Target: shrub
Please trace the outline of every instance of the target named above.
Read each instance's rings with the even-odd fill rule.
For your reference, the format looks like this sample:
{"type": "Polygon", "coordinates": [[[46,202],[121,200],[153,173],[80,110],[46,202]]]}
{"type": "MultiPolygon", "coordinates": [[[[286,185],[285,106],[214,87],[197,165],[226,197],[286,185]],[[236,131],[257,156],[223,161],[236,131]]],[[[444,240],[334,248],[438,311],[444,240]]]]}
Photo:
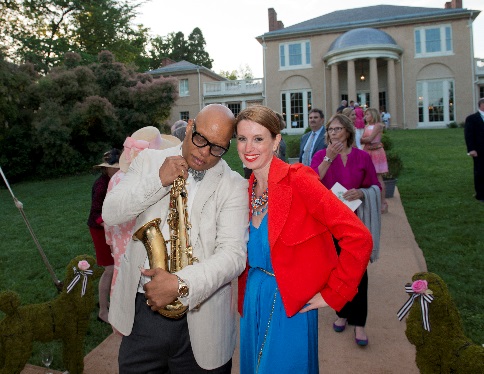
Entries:
{"type": "Polygon", "coordinates": [[[0,162],[13,181],[35,177],[51,177],[86,171],[95,163],[97,163],[104,152],[114,147],[121,149],[125,136],[145,126],[157,126],[169,117],[171,108],[178,96],[177,90],[178,84],[174,78],[154,78],[149,75],[137,73],[131,68],[115,61],[113,53],[102,51],[98,56],[98,62],[85,66],[77,66],[81,56],[71,53],[66,56],[67,64],[57,67],[38,79],[29,75],[25,68],[16,67],[3,61],[0,53],[0,89],[5,86],[8,96],[0,95],[0,162]]]}
{"type": "Polygon", "coordinates": [[[393,147],[393,143],[391,139],[386,131],[384,131],[382,135],[381,141],[383,145],[383,147],[386,152],[390,151],[393,147]]]}
{"type": "Polygon", "coordinates": [[[386,153],[389,172],[384,174],[384,179],[397,179],[403,169],[403,163],[399,155],[399,154],[394,151],[391,151],[386,153]]]}
{"type": "Polygon", "coordinates": [[[290,158],[297,158],[299,157],[300,143],[300,138],[298,137],[299,138],[294,138],[287,141],[287,157],[290,158]]]}
{"type": "Polygon", "coordinates": [[[458,123],[454,121],[451,122],[446,125],[447,128],[464,128],[465,124],[465,122],[460,122],[458,123]]]}

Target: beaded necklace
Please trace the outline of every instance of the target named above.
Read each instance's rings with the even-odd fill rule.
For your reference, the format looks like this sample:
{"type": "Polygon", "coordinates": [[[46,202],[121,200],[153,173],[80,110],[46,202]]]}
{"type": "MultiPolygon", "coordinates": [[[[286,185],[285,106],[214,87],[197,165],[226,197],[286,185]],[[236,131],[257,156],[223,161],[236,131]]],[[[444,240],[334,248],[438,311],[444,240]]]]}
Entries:
{"type": "Polygon", "coordinates": [[[268,192],[268,187],[261,196],[257,197],[256,197],[255,193],[255,189],[257,184],[257,180],[255,178],[254,180],[251,197],[252,215],[257,216],[264,213],[268,208],[268,199],[269,201],[268,192]]]}

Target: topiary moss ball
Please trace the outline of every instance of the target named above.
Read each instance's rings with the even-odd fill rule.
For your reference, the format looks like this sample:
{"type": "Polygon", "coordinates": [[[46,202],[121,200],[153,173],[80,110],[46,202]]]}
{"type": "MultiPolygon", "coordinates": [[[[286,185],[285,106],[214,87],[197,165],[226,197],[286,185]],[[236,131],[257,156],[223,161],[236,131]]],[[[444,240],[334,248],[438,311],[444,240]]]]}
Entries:
{"type": "Polygon", "coordinates": [[[0,308],[6,315],[0,322],[0,374],[15,374],[21,372],[31,355],[34,341],[47,342],[58,340],[63,343],[63,361],[70,374],[82,374],[84,366],[84,338],[89,326],[89,317],[96,304],[95,298],[96,292],[94,280],[101,276],[103,269],[96,266],[96,261],[92,256],[82,255],[70,261],[66,268],[66,276],[63,283],[63,290],[56,298],[48,302],[22,306],[19,295],[11,291],[0,292],[0,308]],[[78,266],[80,261],[87,261],[92,274],[82,273],[78,266]],[[68,286],[78,273],[79,281],[67,293],[68,286]],[[85,293],[82,296],[83,278],[87,278],[85,293]]]}
{"type": "Polygon", "coordinates": [[[444,282],[438,275],[429,272],[417,273],[412,277],[413,281],[425,279],[428,283],[428,287],[433,293],[434,299],[429,306],[429,320],[431,331],[426,331],[423,326],[421,305],[420,300],[416,299],[411,308],[406,323],[406,335],[411,344],[416,345],[416,364],[422,374],[449,373],[469,374],[484,373],[484,347],[476,345],[464,335],[461,319],[457,309],[444,282]]]}

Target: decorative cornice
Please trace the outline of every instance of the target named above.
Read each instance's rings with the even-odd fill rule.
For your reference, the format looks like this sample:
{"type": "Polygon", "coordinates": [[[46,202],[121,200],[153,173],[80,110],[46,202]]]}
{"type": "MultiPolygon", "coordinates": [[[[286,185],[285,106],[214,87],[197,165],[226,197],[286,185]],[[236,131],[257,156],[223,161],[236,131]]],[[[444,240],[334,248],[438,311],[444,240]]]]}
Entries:
{"type": "Polygon", "coordinates": [[[263,40],[267,41],[286,40],[289,38],[299,38],[317,35],[326,34],[342,33],[357,28],[370,27],[380,29],[385,27],[416,24],[427,22],[446,21],[471,17],[473,20],[479,15],[480,11],[463,9],[453,10],[453,11],[433,13],[431,12],[419,14],[404,15],[398,16],[398,15],[381,19],[371,19],[363,21],[347,22],[335,24],[316,26],[313,25],[304,27],[296,28],[297,25],[282,29],[266,33],[255,38],[261,43],[263,40]]]}
{"type": "Polygon", "coordinates": [[[403,51],[403,49],[397,45],[390,44],[386,45],[378,44],[369,44],[366,45],[349,47],[329,52],[322,58],[328,66],[338,62],[352,60],[374,58],[387,58],[397,60],[399,60],[400,56],[403,51]]]}

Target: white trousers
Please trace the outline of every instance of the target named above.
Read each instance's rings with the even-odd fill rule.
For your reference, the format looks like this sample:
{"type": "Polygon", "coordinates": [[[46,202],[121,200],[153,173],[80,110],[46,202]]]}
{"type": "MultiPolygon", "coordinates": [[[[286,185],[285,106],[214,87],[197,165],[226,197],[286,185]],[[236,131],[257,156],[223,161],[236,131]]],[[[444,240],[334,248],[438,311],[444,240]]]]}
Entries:
{"type": "Polygon", "coordinates": [[[364,128],[360,129],[356,128],[355,131],[356,144],[359,149],[361,149],[364,147],[361,144],[360,140],[364,132],[364,128]]]}

